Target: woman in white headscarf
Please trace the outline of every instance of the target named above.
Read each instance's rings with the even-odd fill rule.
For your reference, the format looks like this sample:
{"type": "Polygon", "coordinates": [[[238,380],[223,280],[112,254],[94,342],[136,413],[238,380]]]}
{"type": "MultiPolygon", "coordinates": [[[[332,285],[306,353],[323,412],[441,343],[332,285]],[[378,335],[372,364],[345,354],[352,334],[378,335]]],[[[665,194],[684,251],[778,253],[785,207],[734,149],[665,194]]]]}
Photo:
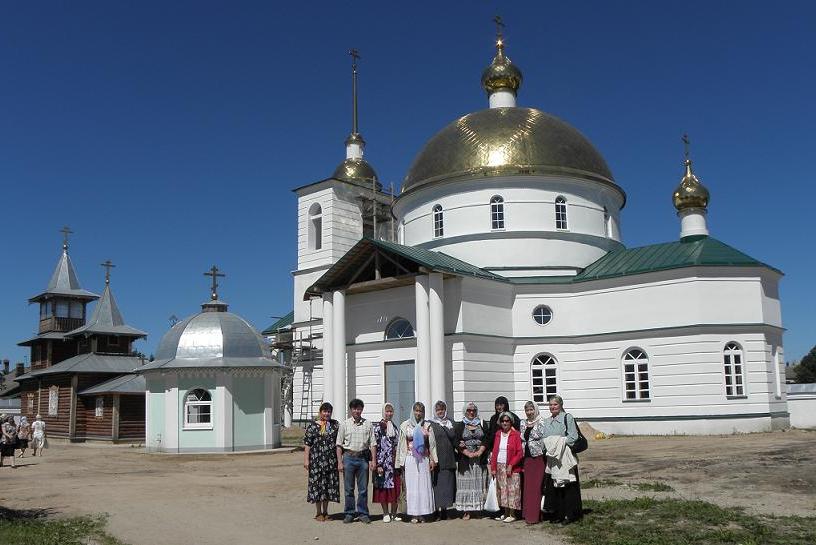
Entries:
{"type": "Polygon", "coordinates": [[[435,508],[440,519],[446,520],[449,508],[453,507],[455,499],[457,461],[454,444],[455,439],[454,424],[449,418],[447,412],[447,405],[444,401],[440,400],[434,404],[434,415],[431,421],[431,428],[435,438],[437,451],[438,463],[436,468],[432,475],[435,508]]]}
{"type": "Polygon", "coordinates": [[[33,451],[33,456],[37,455],[38,449],[41,457],[43,454],[43,449],[48,447],[46,431],[46,424],[42,419],[41,415],[37,414],[31,427],[32,433],[32,438],[29,445],[33,451]]]}
{"type": "Polygon", "coordinates": [[[524,454],[523,465],[523,482],[522,515],[527,524],[535,524],[541,521],[541,510],[542,488],[546,465],[544,441],[545,431],[542,419],[538,405],[532,401],[527,401],[524,406],[526,419],[521,421],[521,431],[524,454]]]}
{"type": "Polygon", "coordinates": [[[454,425],[455,443],[458,455],[458,464],[456,478],[456,495],[455,508],[463,513],[463,520],[469,520],[472,512],[481,512],[483,507],[487,480],[486,461],[484,456],[487,446],[487,438],[483,423],[479,416],[479,410],[475,403],[469,402],[464,405],[462,421],[454,425]]]}
{"type": "Polygon", "coordinates": [[[397,449],[397,468],[404,467],[407,511],[412,523],[418,522],[434,512],[434,500],[431,474],[437,463],[437,454],[435,438],[430,428],[430,422],[425,420],[425,407],[423,403],[418,402],[413,405],[413,412],[411,417],[401,424],[400,431],[399,445],[397,449]]]}
{"type": "Polygon", "coordinates": [[[377,456],[375,473],[373,479],[373,502],[381,504],[383,511],[383,523],[402,520],[397,514],[397,508],[401,491],[401,476],[395,466],[396,458],[396,452],[399,440],[399,431],[392,420],[395,412],[393,404],[384,403],[382,413],[382,420],[374,428],[375,441],[377,456]]]}
{"type": "Polygon", "coordinates": [[[21,451],[19,455],[20,458],[24,457],[25,451],[27,450],[31,434],[31,426],[26,416],[22,416],[19,424],[17,427],[18,447],[21,451]]]}

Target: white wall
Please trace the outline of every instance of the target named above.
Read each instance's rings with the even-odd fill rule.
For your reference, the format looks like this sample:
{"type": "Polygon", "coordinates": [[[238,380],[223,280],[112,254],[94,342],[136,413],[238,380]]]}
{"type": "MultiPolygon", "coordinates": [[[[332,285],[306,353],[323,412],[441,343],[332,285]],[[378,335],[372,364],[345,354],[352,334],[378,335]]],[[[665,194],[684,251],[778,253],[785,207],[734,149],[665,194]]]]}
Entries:
{"type": "Polygon", "coordinates": [[[790,413],[790,426],[803,429],[816,429],[816,394],[799,394],[788,396],[788,409],[790,413]]]}

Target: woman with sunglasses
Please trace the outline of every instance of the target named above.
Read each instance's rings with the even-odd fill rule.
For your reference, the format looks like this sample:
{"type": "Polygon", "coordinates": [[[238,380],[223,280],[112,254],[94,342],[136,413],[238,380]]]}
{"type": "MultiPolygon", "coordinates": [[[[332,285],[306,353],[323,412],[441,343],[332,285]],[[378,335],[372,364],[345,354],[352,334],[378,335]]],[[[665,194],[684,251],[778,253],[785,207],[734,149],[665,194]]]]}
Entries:
{"type": "Polygon", "coordinates": [[[496,477],[496,488],[499,506],[504,508],[504,513],[495,519],[507,523],[515,522],[517,511],[521,510],[521,485],[520,474],[522,470],[523,452],[520,432],[513,427],[513,418],[509,412],[503,412],[498,419],[500,429],[495,436],[490,461],[490,474],[496,477]]]}
{"type": "Polygon", "coordinates": [[[469,520],[472,513],[482,512],[486,487],[485,454],[487,437],[482,421],[479,417],[479,410],[475,403],[469,402],[464,406],[462,421],[455,423],[454,430],[457,455],[456,490],[455,508],[463,514],[463,520],[469,520]]]}

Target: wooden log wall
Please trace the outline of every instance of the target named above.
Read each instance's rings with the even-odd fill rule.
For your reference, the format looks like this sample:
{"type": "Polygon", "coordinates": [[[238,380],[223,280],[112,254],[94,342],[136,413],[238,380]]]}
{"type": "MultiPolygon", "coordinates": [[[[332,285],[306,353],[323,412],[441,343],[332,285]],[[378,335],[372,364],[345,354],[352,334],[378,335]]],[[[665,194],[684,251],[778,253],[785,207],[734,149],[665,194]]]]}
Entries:
{"type": "Polygon", "coordinates": [[[112,439],[112,431],[113,395],[103,395],[101,396],[80,396],[80,402],[78,406],[82,408],[78,411],[77,434],[77,438],[92,439],[100,438],[103,439],[112,439]],[[102,417],[96,416],[96,406],[98,397],[103,399],[102,417]]]}
{"type": "Polygon", "coordinates": [[[145,396],[142,394],[134,395],[120,395],[120,414],[119,435],[120,439],[130,439],[143,441],[145,437],[145,396]]]}

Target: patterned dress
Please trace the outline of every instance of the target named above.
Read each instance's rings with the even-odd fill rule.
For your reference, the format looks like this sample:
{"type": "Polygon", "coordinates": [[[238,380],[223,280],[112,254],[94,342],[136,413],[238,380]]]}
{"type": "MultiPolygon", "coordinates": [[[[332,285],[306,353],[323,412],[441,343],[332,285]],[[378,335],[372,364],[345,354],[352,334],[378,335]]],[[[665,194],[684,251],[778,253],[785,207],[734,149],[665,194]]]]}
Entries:
{"type": "Polygon", "coordinates": [[[307,496],[307,502],[312,503],[323,501],[339,502],[340,498],[339,491],[339,483],[338,464],[335,445],[340,424],[335,420],[329,420],[323,433],[321,434],[320,425],[315,421],[310,422],[306,428],[304,436],[304,445],[310,447],[309,458],[309,466],[307,496]]]}
{"type": "Polygon", "coordinates": [[[387,429],[385,421],[381,421],[374,430],[377,458],[377,468],[382,467],[384,471],[382,477],[376,476],[374,482],[373,502],[378,503],[396,503],[399,499],[401,488],[400,476],[395,470],[396,451],[399,439],[399,429],[393,437],[387,437],[387,429]]]}
{"type": "MultiPolygon", "coordinates": [[[[481,511],[483,507],[488,473],[480,458],[469,458],[462,456],[459,461],[456,478],[456,495],[455,508],[460,511],[481,511]]],[[[474,429],[463,426],[460,439],[465,443],[465,448],[471,452],[477,451],[484,443],[486,438],[482,426],[478,426],[474,429]]]]}

